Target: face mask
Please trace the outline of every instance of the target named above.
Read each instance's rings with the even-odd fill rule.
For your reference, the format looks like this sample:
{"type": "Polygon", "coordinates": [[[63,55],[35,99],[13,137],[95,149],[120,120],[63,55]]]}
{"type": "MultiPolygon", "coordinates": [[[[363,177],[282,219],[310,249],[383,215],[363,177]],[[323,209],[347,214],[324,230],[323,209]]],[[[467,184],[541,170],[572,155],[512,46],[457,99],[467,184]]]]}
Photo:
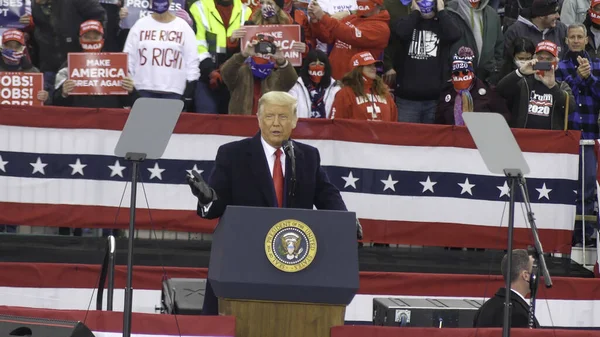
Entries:
{"type": "Polygon", "coordinates": [[[433,13],[434,7],[434,1],[432,0],[420,0],[422,1],[418,1],[417,4],[421,13],[424,14],[428,14],[433,13]]]}
{"type": "Polygon", "coordinates": [[[362,2],[358,2],[357,14],[359,17],[362,16],[366,15],[374,10],[377,4],[375,2],[371,1],[366,1],[362,2]]]}
{"type": "Polygon", "coordinates": [[[271,60],[264,63],[264,59],[258,59],[258,61],[255,57],[251,57],[246,61],[250,68],[254,77],[262,80],[269,76],[274,68],[275,64],[271,60]]]}
{"type": "Polygon", "coordinates": [[[150,10],[156,13],[161,14],[167,12],[169,9],[169,1],[167,0],[153,0],[151,6],[150,10]]]}
{"type": "Polygon", "coordinates": [[[23,51],[15,51],[11,49],[2,49],[1,54],[4,61],[7,65],[19,65],[24,55],[23,51]]]}
{"type": "Polygon", "coordinates": [[[591,7],[589,10],[589,15],[592,22],[593,23],[597,25],[600,25],[600,12],[596,12],[591,7]]]}
{"type": "Polygon", "coordinates": [[[325,66],[323,65],[309,65],[308,69],[308,73],[312,82],[316,84],[319,84],[325,72],[325,66]]]}
{"type": "Polygon", "coordinates": [[[480,0],[469,0],[469,2],[473,9],[474,8],[478,8],[479,4],[480,4],[480,0]]]}
{"type": "Polygon", "coordinates": [[[263,18],[267,19],[273,17],[276,13],[275,9],[272,5],[268,4],[267,5],[261,6],[261,10],[263,18]]]}
{"type": "Polygon", "coordinates": [[[524,66],[527,62],[528,61],[522,60],[514,59],[514,63],[517,68],[518,69],[519,69],[524,66]]]}
{"type": "Polygon", "coordinates": [[[468,70],[464,70],[460,71],[454,71],[452,74],[452,82],[454,87],[456,91],[459,91],[468,89],[471,85],[473,81],[473,77],[474,77],[472,72],[468,70]]]}
{"type": "Polygon", "coordinates": [[[84,52],[101,52],[102,49],[104,44],[104,39],[97,41],[91,41],[85,40],[80,38],[80,45],[81,45],[84,52]]]}

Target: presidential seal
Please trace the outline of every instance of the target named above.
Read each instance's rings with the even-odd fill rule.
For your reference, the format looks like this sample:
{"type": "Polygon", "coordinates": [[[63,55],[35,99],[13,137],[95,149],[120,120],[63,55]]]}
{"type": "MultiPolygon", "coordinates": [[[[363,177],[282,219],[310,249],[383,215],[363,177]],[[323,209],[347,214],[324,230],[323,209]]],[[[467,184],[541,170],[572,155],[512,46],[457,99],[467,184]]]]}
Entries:
{"type": "Polygon", "coordinates": [[[274,225],[267,234],[265,241],[265,250],[268,260],[278,269],[285,272],[298,272],[308,267],[314,260],[317,250],[317,243],[315,235],[307,225],[297,220],[290,219],[281,221],[274,225]]]}

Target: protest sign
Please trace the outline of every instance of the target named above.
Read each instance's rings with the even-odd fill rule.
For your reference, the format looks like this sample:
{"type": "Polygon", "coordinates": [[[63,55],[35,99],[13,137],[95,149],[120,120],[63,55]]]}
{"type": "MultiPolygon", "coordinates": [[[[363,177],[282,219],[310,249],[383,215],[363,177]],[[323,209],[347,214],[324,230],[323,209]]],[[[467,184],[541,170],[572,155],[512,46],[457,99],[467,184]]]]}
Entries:
{"type": "Polygon", "coordinates": [[[245,46],[247,41],[250,41],[255,38],[256,34],[262,33],[266,33],[274,36],[274,43],[278,49],[282,50],[283,54],[293,66],[297,67],[302,65],[302,53],[291,50],[293,42],[301,42],[301,34],[299,25],[263,25],[259,26],[246,26],[246,36],[241,39],[241,47],[245,46]]]}
{"type": "Polygon", "coordinates": [[[0,105],[15,105],[38,106],[42,106],[44,102],[38,101],[37,96],[38,92],[43,90],[43,73],[7,72],[0,72],[0,105]]]}
{"type": "MultiPolygon", "coordinates": [[[[137,20],[152,13],[151,9],[150,11],[151,0],[124,0],[124,7],[128,9],[128,14],[126,18],[122,19],[120,24],[121,28],[125,29],[129,29],[134,25],[137,20]]],[[[169,10],[171,11],[175,11],[179,9],[185,9],[185,0],[172,0],[169,10]]]]}
{"type": "Polygon", "coordinates": [[[122,86],[122,80],[128,75],[128,55],[125,53],[68,53],[68,69],[69,79],[75,81],[75,87],[69,95],[126,95],[129,93],[122,86]]]}
{"type": "Polygon", "coordinates": [[[0,28],[24,28],[26,25],[19,23],[20,17],[26,14],[31,14],[31,0],[0,0],[0,28]]]}

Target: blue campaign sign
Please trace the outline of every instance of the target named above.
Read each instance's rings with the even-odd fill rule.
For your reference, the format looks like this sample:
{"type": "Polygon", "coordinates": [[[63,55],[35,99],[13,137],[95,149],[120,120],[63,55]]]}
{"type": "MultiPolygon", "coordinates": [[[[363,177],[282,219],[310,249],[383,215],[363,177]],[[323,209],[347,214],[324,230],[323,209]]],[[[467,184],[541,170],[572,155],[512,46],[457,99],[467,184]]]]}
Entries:
{"type": "MultiPolygon", "coordinates": [[[[128,9],[128,14],[126,18],[122,19],[120,24],[121,28],[128,29],[134,25],[137,20],[152,13],[150,9],[151,0],[124,0],[124,7],[128,9]]],[[[184,0],[174,0],[171,2],[170,9],[171,11],[175,11],[179,9],[185,9],[184,0]]]]}
{"type": "Polygon", "coordinates": [[[0,28],[24,28],[26,25],[19,23],[20,17],[26,14],[31,14],[31,0],[0,0],[0,28]]]}

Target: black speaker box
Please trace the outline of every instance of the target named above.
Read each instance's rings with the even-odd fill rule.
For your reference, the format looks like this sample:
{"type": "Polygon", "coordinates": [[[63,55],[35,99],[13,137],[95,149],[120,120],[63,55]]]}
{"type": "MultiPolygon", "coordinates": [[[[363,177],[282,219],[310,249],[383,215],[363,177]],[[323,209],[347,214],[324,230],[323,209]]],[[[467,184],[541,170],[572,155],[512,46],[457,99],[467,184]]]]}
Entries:
{"type": "Polygon", "coordinates": [[[0,337],[19,336],[46,337],[95,337],[92,331],[86,325],[81,322],[67,321],[28,317],[16,316],[0,315],[0,337]]]}
{"type": "Polygon", "coordinates": [[[161,300],[162,308],[162,313],[182,315],[201,315],[205,295],[206,283],[206,279],[178,278],[171,278],[163,281],[161,300]]]}
{"type": "Polygon", "coordinates": [[[384,326],[425,327],[472,328],[474,317],[482,302],[474,300],[454,299],[430,299],[408,298],[373,298],[373,325],[384,326]]]}

